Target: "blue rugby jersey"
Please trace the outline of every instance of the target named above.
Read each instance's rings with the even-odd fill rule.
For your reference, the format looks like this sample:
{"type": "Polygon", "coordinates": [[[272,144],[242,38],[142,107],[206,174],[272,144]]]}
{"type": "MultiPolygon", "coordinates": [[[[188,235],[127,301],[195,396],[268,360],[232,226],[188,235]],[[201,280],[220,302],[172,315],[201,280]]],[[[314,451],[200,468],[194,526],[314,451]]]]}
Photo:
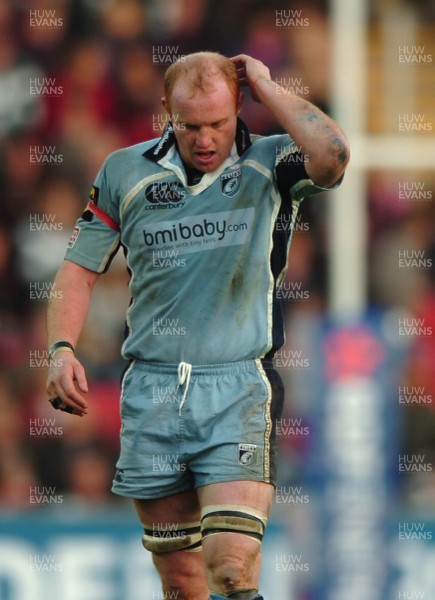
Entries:
{"type": "Polygon", "coordinates": [[[283,320],[276,289],[285,274],[289,245],[300,201],[305,197],[324,190],[313,184],[306,173],[303,157],[288,134],[265,137],[250,135],[244,123],[239,119],[235,142],[227,159],[216,171],[204,174],[198,184],[189,185],[175,141],[172,125],[168,125],[162,137],[114,152],[107,158],[96,179],[88,206],[77,223],[67,249],[65,258],[96,272],[103,273],[120,246],[124,249],[130,276],[131,303],[127,313],[127,335],[122,347],[124,358],[163,363],[217,364],[259,358],[271,358],[284,342],[283,320]]]}

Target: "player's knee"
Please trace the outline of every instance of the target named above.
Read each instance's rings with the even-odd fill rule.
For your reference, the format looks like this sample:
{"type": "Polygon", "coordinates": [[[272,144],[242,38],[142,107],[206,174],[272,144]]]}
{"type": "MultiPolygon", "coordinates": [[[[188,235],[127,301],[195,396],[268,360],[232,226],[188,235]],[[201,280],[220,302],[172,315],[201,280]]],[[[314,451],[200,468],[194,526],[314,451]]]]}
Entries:
{"type": "Polygon", "coordinates": [[[169,598],[176,598],[177,600],[186,598],[187,599],[192,595],[192,577],[190,577],[186,574],[180,573],[169,573],[165,574],[159,573],[163,590],[165,591],[164,597],[169,598]]]}
{"type": "Polygon", "coordinates": [[[268,516],[261,512],[245,506],[231,505],[220,505],[218,506],[205,506],[202,511],[201,527],[203,539],[204,559],[206,571],[214,589],[226,595],[255,587],[257,578],[260,556],[260,546],[268,516]]]}
{"type": "Polygon", "coordinates": [[[165,593],[168,598],[175,598],[178,600],[188,599],[196,595],[199,591],[203,592],[207,587],[205,582],[201,557],[200,555],[193,555],[183,552],[175,552],[177,553],[165,554],[160,553],[152,555],[154,564],[160,576],[165,593]]]}
{"type": "Polygon", "coordinates": [[[222,535],[214,537],[204,546],[204,565],[208,578],[212,585],[212,589],[218,590],[226,596],[237,591],[250,588],[257,584],[257,580],[260,555],[260,543],[253,544],[246,536],[238,535],[222,535]]]}
{"type": "Polygon", "coordinates": [[[259,555],[259,549],[247,551],[246,549],[237,548],[237,543],[231,543],[225,550],[214,547],[212,552],[205,554],[205,567],[209,579],[212,583],[213,589],[219,590],[228,595],[242,589],[246,589],[246,587],[255,584],[257,559],[259,555]]]}
{"type": "MultiPolygon", "coordinates": [[[[173,598],[177,600],[189,600],[193,597],[197,597],[197,593],[193,583],[184,579],[177,579],[173,584],[167,581],[161,577],[162,587],[162,591],[159,596],[160,598],[165,599],[173,598]]],[[[157,594],[154,596],[157,597],[157,594]]]]}

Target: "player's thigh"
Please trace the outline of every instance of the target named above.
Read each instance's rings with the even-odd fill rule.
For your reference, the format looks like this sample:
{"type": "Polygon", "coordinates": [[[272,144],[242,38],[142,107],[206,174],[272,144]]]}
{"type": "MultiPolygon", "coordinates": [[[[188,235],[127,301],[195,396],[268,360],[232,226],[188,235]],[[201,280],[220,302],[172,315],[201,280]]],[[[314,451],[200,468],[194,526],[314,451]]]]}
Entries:
{"type": "Polygon", "coordinates": [[[204,486],[198,489],[198,497],[201,508],[210,505],[226,504],[241,505],[247,506],[269,515],[274,496],[274,485],[260,481],[244,481],[232,481],[213,484],[204,486]]]}
{"type": "Polygon", "coordinates": [[[134,504],[141,523],[151,524],[154,523],[166,523],[171,524],[183,522],[192,522],[200,519],[200,508],[197,490],[193,489],[170,495],[163,498],[151,499],[135,499],[134,504]]]}

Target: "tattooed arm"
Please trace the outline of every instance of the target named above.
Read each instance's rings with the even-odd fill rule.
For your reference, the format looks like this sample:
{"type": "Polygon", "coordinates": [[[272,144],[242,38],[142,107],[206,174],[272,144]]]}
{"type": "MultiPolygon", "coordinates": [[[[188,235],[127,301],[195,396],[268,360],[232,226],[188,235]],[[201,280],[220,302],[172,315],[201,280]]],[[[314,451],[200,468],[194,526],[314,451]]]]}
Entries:
{"type": "Polygon", "coordinates": [[[249,87],[253,99],[263,104],[275,117],[278,122],[290,135],[302,153],[307,159],[305,166],[308,174],[315,184],[327,188],[337,182],[343,173],[349,159],[349,147],[347,139],[336,123],[322,111],[311,103],[280,88],[271,78],[269,70],[262,62],[245,55],[238,55],[232,59],[238,70],[240,85],[249,87]]]}

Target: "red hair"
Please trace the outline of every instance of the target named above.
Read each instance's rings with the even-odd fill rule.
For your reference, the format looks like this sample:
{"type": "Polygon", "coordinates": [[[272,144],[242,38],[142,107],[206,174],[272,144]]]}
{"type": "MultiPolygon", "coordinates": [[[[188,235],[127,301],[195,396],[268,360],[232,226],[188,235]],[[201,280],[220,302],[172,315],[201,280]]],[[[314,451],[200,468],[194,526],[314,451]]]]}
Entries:
{"type": "Polygon", "coordinates": [[[167,103],[170,105],[170,100],[174,86],[178,79],[183,79],[183,81],[188,83],[192,90],[192,94],[198,89],[204,92],[213,89],[215,81],[220,78],[226,82],[230,90],[234,95],[236,107],[238,105],[239,91],[239,82],[236,68],[233,62],[228,58],[217,52],[211,52],[205,51],[186,55],[179,58],[169,66],[164,75],[164,91],[167,103]]]}

